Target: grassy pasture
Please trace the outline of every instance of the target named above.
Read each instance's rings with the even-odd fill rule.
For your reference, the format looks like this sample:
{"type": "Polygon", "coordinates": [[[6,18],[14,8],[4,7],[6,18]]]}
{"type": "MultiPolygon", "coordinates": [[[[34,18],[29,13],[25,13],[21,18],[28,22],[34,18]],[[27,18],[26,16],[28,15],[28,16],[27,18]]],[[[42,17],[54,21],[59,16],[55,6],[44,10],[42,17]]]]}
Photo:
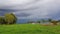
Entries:
{"type": "Polygon", "coordinates": [[[0,34],[60,34],[60,25],[54,26],[46,26],[38,24],[16,24],[12,25],[0,25],[0,34]]]}

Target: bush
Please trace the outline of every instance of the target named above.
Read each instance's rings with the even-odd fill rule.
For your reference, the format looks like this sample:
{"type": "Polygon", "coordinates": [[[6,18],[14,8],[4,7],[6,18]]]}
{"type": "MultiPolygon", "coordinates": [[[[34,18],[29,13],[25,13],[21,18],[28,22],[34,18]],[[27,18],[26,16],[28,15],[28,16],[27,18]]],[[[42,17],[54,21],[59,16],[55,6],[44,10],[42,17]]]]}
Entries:
{"type": "Polygon", "coordinates": [[[50,22],[54,24],[52,25],[57,25],[58,21],[54,21],[56,20],[50,22]]]}

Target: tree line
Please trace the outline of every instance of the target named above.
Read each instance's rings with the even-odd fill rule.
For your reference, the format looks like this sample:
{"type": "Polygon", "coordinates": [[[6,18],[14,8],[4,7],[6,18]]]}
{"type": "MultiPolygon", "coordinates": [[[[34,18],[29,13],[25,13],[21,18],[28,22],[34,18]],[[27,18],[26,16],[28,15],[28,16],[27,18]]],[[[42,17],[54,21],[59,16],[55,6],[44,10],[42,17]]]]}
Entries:
{"type": "Polygon", "coordinates": [[[38,24],[43,23],[48,23],[46,22],[51,23],[54,25],[57,25],[57,23],[60,23],[60,20],[56,20],[50,19],[46,20],[42,19],[41,20],[33,21],[29,21],[26,23],[40,23],[38,24]]]}
{"type": "Polygon", "coordinates": [[[3,16],[0,16],[0,24],[15,24],[17,20],[17,17],[12,13],[7,13],[3,16]]]}

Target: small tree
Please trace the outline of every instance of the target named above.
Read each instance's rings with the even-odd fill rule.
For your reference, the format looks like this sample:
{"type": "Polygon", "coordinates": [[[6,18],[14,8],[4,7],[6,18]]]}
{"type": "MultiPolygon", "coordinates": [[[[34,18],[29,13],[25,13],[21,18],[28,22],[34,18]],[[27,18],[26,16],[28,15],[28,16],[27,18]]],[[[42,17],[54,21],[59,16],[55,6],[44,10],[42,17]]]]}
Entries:
{"type": "Polygon", "coordinates": [[[33,23],[33,21],[28,21],[28,23],[33,23]]]}
{"type": "Polygon", "coordinates": [[[41,21],[44,23],[47,21],[43,19],[41,21]]]}
{"type": "Polygon", "coordinates": [[[48,19],[48,22],[51,22],[52,20],[53,19],[48,19]]]}
{"type": "Polygon", "coordinates": [[[60,20],[57,21],[60,22],[60,20]]]}
{"type": "Polygon", "coordinates": [[[41,21],[37,21],[37,23],[41,23],[41,21]]]}

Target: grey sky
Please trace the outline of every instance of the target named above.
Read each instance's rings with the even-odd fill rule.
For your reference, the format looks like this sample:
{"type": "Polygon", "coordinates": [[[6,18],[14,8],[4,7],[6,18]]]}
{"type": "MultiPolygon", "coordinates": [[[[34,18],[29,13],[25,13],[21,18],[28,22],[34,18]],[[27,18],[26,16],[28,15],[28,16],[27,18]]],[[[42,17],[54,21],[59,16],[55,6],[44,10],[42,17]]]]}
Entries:
{"type": "Polygon", "coordinates": [[[49,18],[60,17],[58,14],[60,14],[59,11],[60,13],[60,0],[0,0],[0,7],[1,11],[0,9],[0,15],[2,13],[3,14],[7,12],[12,12],[17,15],[18,18],[21,19],[26,19],[39,18],[49,18]]]}

